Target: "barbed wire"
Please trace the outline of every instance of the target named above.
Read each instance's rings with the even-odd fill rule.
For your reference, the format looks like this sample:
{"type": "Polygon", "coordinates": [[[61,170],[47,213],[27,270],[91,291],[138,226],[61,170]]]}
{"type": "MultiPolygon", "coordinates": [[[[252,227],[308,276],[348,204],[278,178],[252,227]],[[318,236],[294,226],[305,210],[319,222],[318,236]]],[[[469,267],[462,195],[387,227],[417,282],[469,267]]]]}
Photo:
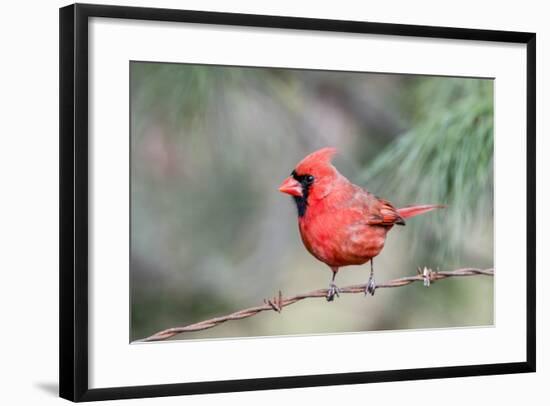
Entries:
{"type": "MultiPolygon", "coordinates": [[[[275,311],[280,313],[283,308],[308,298],[326,298],[327,294],[327,289],[316,290],[286,298],[283,297],[280,290],[277,297],[265,299],[263,305],[248,308],[223,316],[213,318],[185,326],[169,328],[158,332],[137,342],[143,342],[160,341],[168,339],[179,334],[203,330],[211,328],[230,320],[238,320],[250,317],[264,311],[275,311]]],[[[393,288],[407,285],[423,280],[424,286],[429,287],[432,282],[452,277],[456,277],[477,276],[481,275],[494,276],[494,269],[463,268],[451,271],[434,271],[429,268],[426,267],[417,269],[417,275],[395,279],[375,285],[375,289],[382,288],[393,288]]],[[[360,284],[339,288],[339,294],[347,294],[364,293],[366,288],[366,284],[360,284]]]]}

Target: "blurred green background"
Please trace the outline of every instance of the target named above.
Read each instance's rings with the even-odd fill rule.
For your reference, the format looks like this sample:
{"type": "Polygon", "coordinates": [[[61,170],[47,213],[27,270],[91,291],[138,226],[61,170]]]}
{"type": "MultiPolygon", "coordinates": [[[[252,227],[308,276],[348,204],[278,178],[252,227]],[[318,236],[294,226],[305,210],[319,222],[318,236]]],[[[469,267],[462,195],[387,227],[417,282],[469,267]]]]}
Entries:
{"type": "MultiPolygon", "coordinates": [[[[189,324],[259,304],[281,290],[287,296],[327,286],[332,272],[304,249],[298,233],[296,209],[291,198],[278,192],[278,186],[302,157],[320,147],[333,146],[341,151],[333,163],[347,178],[399,206],[417,203],[444,203],[450,207],[409,220],[406,226],[391,230],[385,248],[375,261],[377,282],[415,274],[419,265],[447,271],[462,267],[493,267],[493,80],[402,75],[134,62],[130,64],[131,86],[131,323],[130,340],[140,339],[164,328],[189,324]]],[[[257,336],[489,325],[493,323],[493,281],[491,276],[446,279],[426,289],[419,283],[396,289],[379,289],[375,296],[345,295],[329,304],[323,299],[310,299],[286,308],[281,314],[266,312],[245,320],[228,322],[212,329],[179,336],[175,339],[257,336]]],[[[369,265],[344,267],[336,278],[339,286],[367,282],[369,265]]]]}

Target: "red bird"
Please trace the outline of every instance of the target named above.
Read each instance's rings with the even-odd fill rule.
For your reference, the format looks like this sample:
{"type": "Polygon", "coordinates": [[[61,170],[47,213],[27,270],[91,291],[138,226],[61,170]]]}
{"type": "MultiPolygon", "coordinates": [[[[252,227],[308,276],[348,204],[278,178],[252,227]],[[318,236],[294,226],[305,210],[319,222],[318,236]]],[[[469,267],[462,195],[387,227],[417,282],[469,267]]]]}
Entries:
{"type": "Polygon", "coordinates": [[[332,301],[335,295],[339,297],[339,291],[334,281],[340,267],[351,265],[359,265],[371,261],[371,273],[364,293],[374,295],[376,287],[374,280],[373,260],[383,249],[387,233],[395,225],[405,225],[405,219],[439,208],[445,207],[440,205],[418,205],[396,209],[390,202],[377,197],[365,189],[353,184],[346,178],[330,163],[337,150],[333,148],[323,148],[308,155],[299,163],[288,178],[279,186],[279,191],[291,195],[297,205],[299,230],[303,242],[307,250],[315,257],[329,266],[333,272],[327,293],[327,300],[332,301]]]}

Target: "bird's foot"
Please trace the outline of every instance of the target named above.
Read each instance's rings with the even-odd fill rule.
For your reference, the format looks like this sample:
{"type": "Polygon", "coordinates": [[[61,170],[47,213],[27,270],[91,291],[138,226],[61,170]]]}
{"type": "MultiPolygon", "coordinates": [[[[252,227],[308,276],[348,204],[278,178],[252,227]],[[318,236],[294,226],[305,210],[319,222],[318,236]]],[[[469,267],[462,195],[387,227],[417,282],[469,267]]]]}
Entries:
{"type": "Polygon", "coordinates": [[[333,301],[335,296],[339,297],[340,291],[340,289],[332,282],[331,282],[327,291],[327,293],[326,300],[330,302],[333,301]]]}
{"type": "Polygon", "coordinates": [[[373,275],[370,276],[365,288],[365,295],[371,294],[369,295],[374,296],[376,288],[376,284],[373,275]]]}

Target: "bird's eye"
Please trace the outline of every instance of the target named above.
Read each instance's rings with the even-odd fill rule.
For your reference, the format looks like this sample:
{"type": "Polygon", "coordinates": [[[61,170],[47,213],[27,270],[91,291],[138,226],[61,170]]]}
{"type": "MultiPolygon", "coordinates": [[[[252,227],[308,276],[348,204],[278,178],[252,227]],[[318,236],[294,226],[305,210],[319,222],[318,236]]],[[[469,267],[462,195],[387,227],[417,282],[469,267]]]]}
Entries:
{"type": "Polygon", "coordinates": [[[313,183],[314,179],[315,178],[311,175],[307,175],[305,180],[307,180],[305,181],[309,184],[313,183]]]}

